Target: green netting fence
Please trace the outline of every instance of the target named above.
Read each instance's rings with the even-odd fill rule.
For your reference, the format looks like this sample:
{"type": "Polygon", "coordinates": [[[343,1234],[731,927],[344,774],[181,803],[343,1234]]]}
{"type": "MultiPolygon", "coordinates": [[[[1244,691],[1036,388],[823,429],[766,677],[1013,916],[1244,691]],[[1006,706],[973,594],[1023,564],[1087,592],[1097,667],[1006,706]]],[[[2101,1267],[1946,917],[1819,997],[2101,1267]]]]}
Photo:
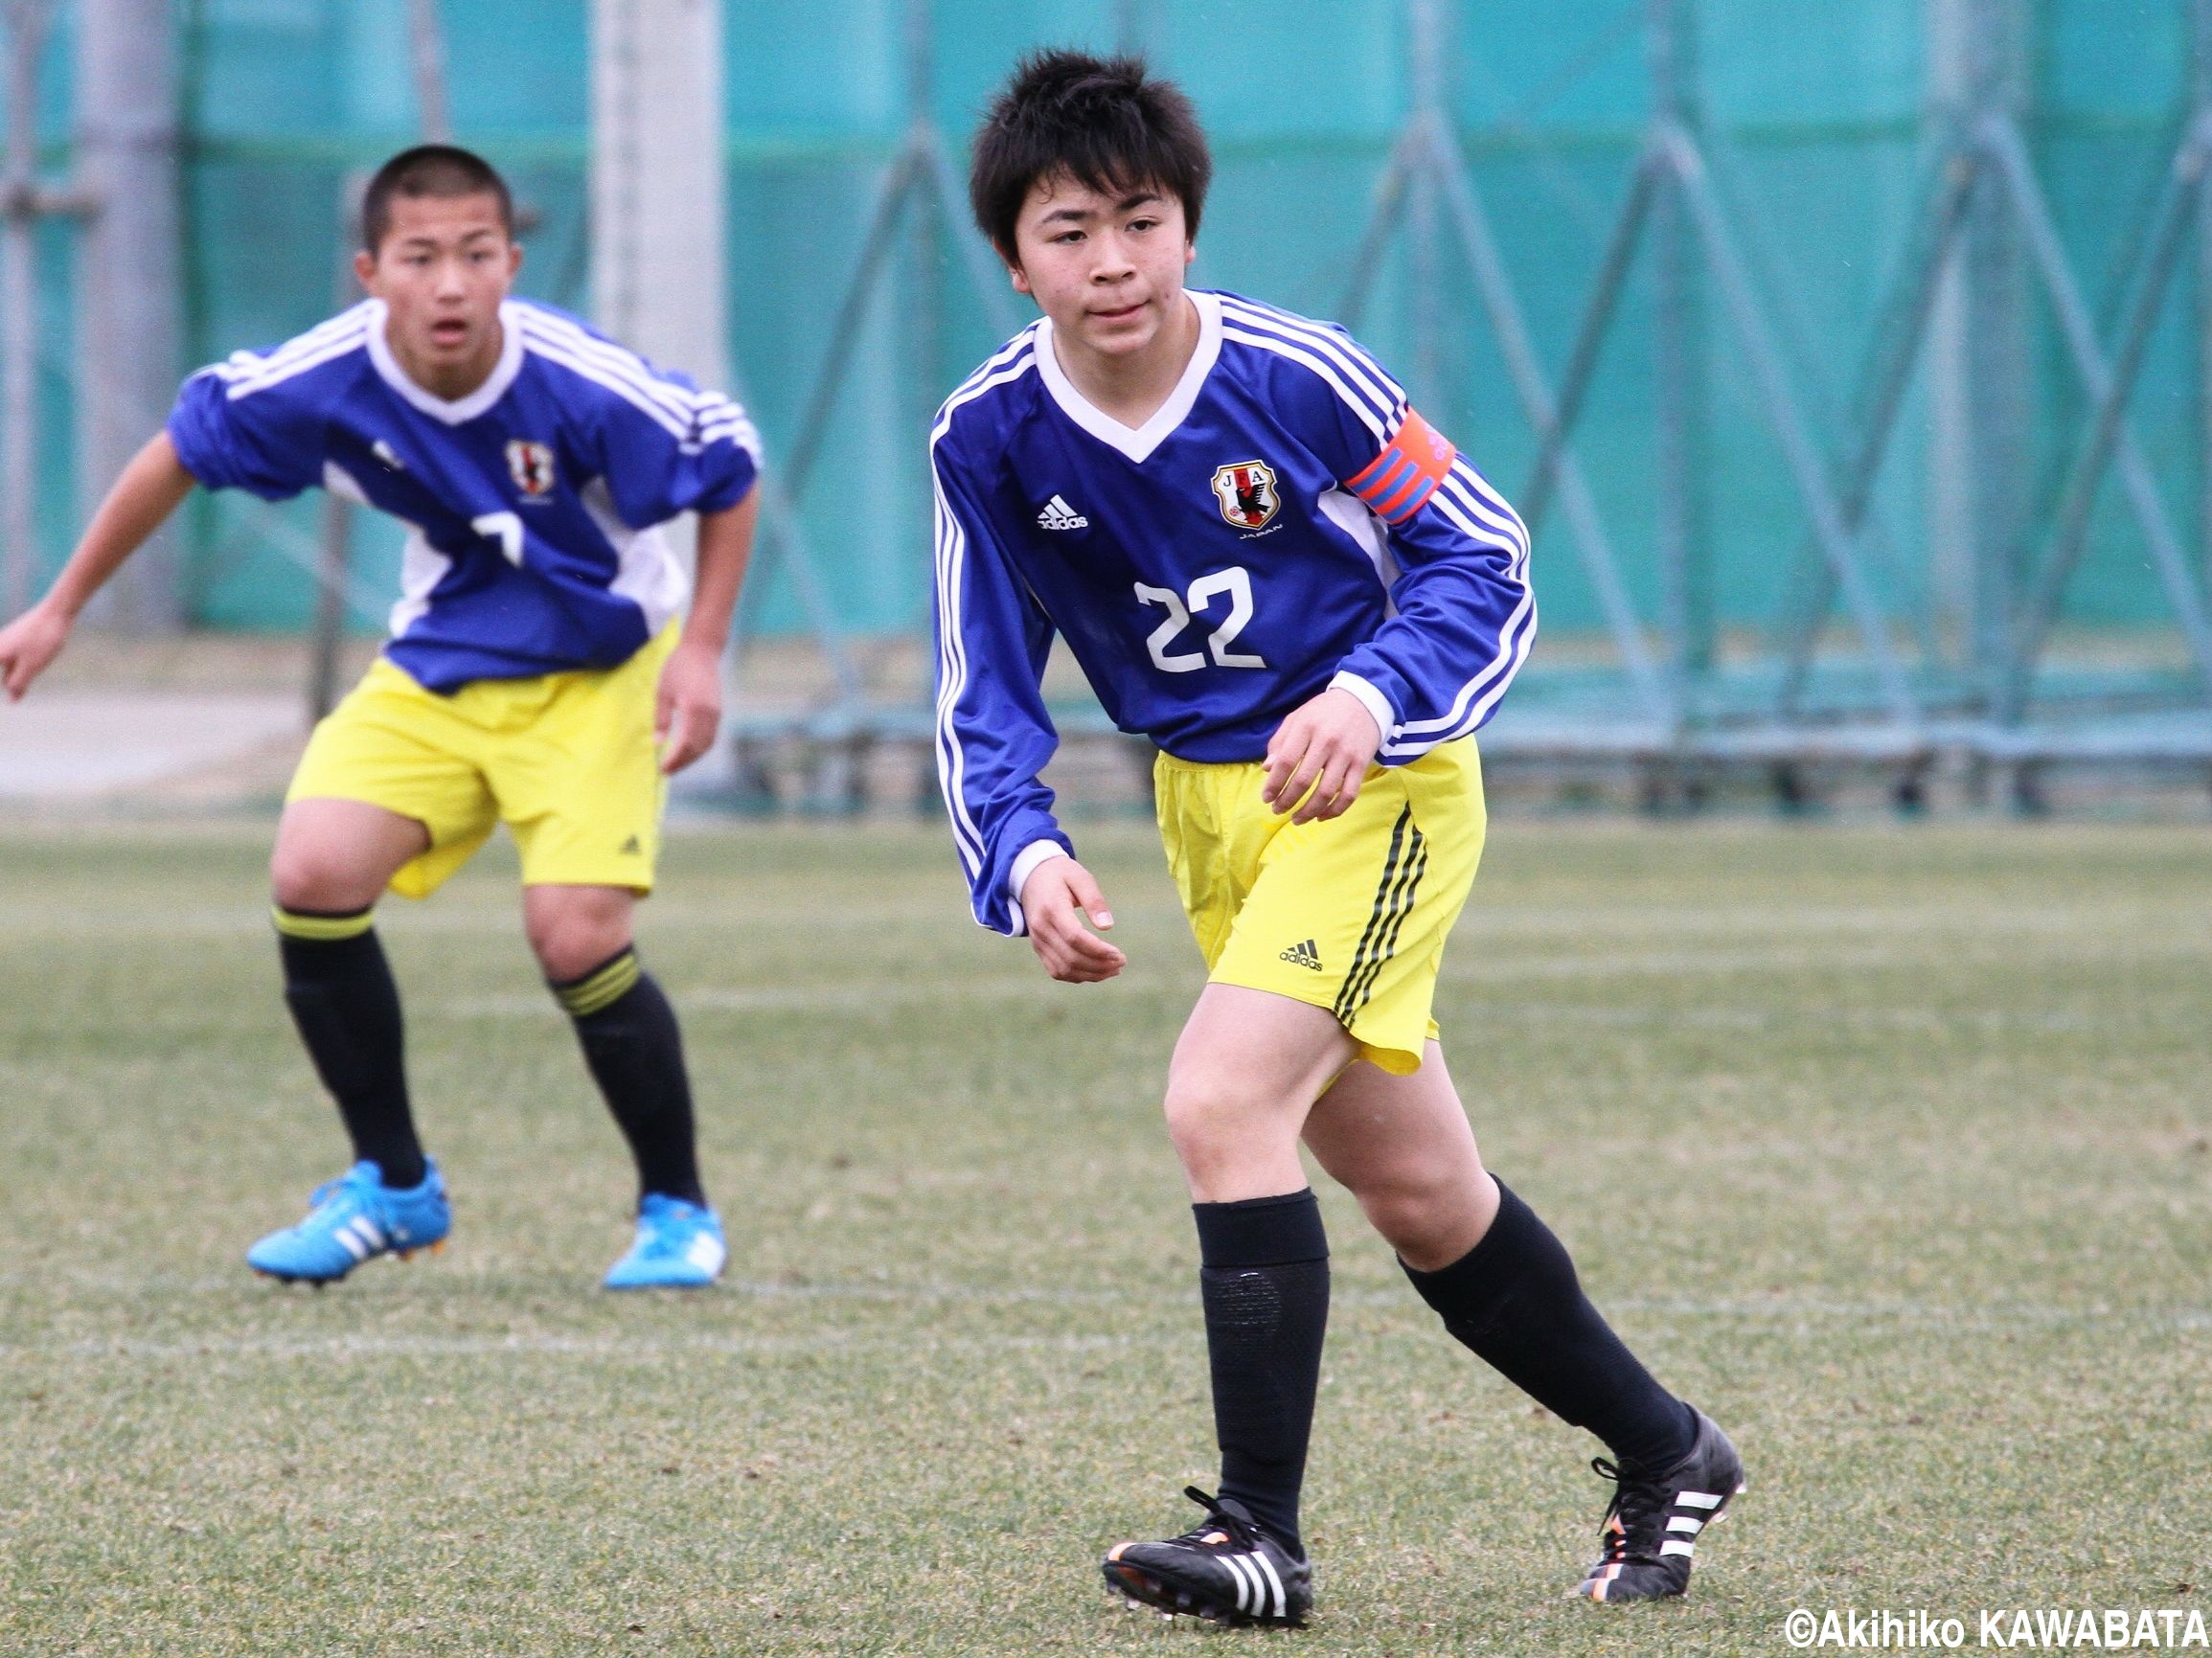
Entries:
{"type": "MultiPolygon", "coordinates": [[[[934,114],[957,147],[1017,52],[1042,42],[1109,46],[1135,16],[1152,56],[1197,97],[1220,153],[1197,277],[1314,314],[1333,314],[1410,91],[1407,26],[1398,0],[1156,0],[1135,8],[1067,0],[937,0],[934,114]]],[[[1927,125],[1929,17],[1917,0],[1703,0],[1697,12],[1699,93],[1708,131],[1811,409],[1840,406],[1915,205],[1927,125]]],[[[405,0],[179,0],[186,119],[187,331],[194,363],[289,335],[333,308],[341,181],[414,137],[405,0]]],[[[772,448],[791,438],[884,166],[906,124],[901,7],[890,0],[807,7],[728,0],[729,317],[741,381],[772,448]]],[[[1456,0],[1447,78],[1451,115],[1548,366],[1564,356],[1649,115],[1642,0],[1456,0]]],[[[954,261],[943,246],[907,255],[876,302],[804,517],[844,626],[884,633],[919,626],[929,593],[922,422],[932,402],[994,343],[954,261]],[[941,328],[907,328],[918,295],[944,302],[941,328]]],[[[2178,0],[2046,0],[2034,8],[2030,137],[2076,271],[2109,315],[2117,270],[2178,133],[2188,77],[2188,8],[2178,0]]],[[[457,134],[509,170],[532,218],[523,290],[586,311],[587,7],[580,0],[473,0],[442,8],[457,134]]],[[[1712,324],[1709,524],[1722,625],[1771,616],[1805,518],[1740,362],[1712,324]]],[[[1440,324],[1432,383],[1414,388],[1434,420],[1511,491],[1536,454],[1465,272],[1449,259],[1425,295],[1402,249],[1384,264],[1361,331],[1386,361],[1405,365],[1418,307],[1440,324]]],[[[1633,277],[1577,443],[1642,610],[1657,604],[1649,269],[1633,277]]],[[[276,544],[310,545],[314,508],[201,500],[188,525],[192,616],[217,628],[297,629],[311,609],[310,579],[276,544]]],[[[1916,391],[1880,492],[1877,582],[1894,613],[1928,618],[1946,603],[1947,556],[1930,527],[1926,398],[1916,391]]],[[[40,557],[59,559],[82,508],[69,443],[69,231],[42,231],[40,557]]],[[[2187,283],[2155,339],[2132,418],[2178,519],[2190,520],[2201,448],[2187,283]]],[[[2167,613],[2139,540],[2109,491],[2066,614],[2086,622],[2155,625],[2167,613]]],[[[2032,473],[2052,488],[2083,399],[2040,324],[2032,473]]],[[[1539,544],[1539,590],[1552,634],[1597,625],[1594,593],[1553,529],[1539,544]]],[[[49,162],[67,167],[67,14],[47,62],[49,162]]],[[[357,554],[367,587],[396,584],[397,535],[364,525],[357,554]]],[[[761,616],[770,629],[796,625],[789,594],[771,590],[761,616]]]]}

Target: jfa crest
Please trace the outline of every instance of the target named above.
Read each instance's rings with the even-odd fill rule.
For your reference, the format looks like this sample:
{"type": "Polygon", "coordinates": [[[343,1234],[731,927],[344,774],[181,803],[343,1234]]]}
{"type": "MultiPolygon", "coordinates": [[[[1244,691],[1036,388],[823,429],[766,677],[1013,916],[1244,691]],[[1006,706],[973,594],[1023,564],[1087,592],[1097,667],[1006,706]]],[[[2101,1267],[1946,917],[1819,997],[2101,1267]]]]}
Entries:
{"type": "Polygon", "coordinates": [[[527,497],[539,497],[551,491],[556,483],[556,456],[551,446],[542,443],[515,440],[507,443],[505,452],[514,485],[527,497]]]}
{"type": "Polygon", "coordinates": [[[1275,472],[1265,463],[1256,460],[1219,466],[1211,483],[1223,517],[1231,526],[1246,530],[1257,530],[1268,524],[1280,508],[1275,472]]]}

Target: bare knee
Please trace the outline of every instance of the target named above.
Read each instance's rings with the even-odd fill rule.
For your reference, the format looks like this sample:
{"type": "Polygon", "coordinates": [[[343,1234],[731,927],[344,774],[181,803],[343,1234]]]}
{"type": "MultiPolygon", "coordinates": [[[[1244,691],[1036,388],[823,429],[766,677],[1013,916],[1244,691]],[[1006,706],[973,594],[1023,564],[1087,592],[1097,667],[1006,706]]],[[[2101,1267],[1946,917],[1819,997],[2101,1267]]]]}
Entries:
{"type": "Polygon", "coordinates": [[[377,900],[397,871],[430,846],[429,832],[422,823],[367,803],[346,800],[311,798],[290,803],[281,818],[271,862],[272,890],[277,904],[288,910],[346,914],[367,909],[377,900]]]}
{"type": "Polygon", "coordinates": [[[1171,1142],[1187,1168],[1196,1160],[1208,1161],[1220,1156],[1225,1143],[1234,1140],[1234,1124],[1246,1114],[1247,1104],[1233,1087],[1225,1086],[1216,1074],[1202,1073],[1195,1076],[1172,1075],[1163,1108],[1171,1142]]]}
{"type": "Polygon", "coordinates": [[[285,910],[306,913],[351,914],[372,907],[384,889],[386,878],[381,870],[361,868],[360,861],[336,849],[301,840],[281,838],[271,857],[272,893],[276,903],[285,910]]]}
{"type": "Polygon", "coordinates": [[[1409,1245],[1417,1249],[1428,1243],[1441,1218],[1454,1209],[1462,1193],[1433,1180],[1409,1180],[1359,1191],[1356,1194],[1364,1215],[1380,1235],[1402,1255],[1409,1245]]]}
{"type": "Polygon", "coordinates": [[[1482,1239],[1496,1213],[1499,1198],[1494,1181],[1477,1166],[1471,1180],[1457,1170],[1448,1180],[1413,1173],[1355,1191],[1364,1215],[1399,1256],[1419,1271],[1435,1271],[1461,1259],[1482,1239]]]}
{"type": "Polygon", "coordinates": [[[613,888],[535,886],[525,890],[525,923],[528,940],[546,978],[557,985],[583,977],[631,944],[634,897],[627,889],[613,888]]]}
{"type": "Polygon", "coordinates": [[[1170,1136],[1196,1202],[1233,1201],[1297,1190],[1307,1183],[1297,1149],[1297,1115],[1283,1102],[1238,1084],[1230,1072],[1207,1070],[1172,1076],[1164,1108],[1170,1136]]]}

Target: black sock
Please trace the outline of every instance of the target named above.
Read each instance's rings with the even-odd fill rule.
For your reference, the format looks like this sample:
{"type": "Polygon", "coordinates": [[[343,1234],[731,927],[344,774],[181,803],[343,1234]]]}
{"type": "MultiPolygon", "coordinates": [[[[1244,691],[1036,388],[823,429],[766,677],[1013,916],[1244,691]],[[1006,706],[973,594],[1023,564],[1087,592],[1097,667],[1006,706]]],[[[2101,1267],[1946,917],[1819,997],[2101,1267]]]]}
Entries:
{"type": "Polygon", "coordinates": [[[403,1024],[398,991],[368,910],[341,916],[287,911],[275,909],[286,1000],[300,1034],[324,1083],[335,1099],[358,1160],[376,1163],[386,1187],[418,1186],[425,1176],[425,1161],[412,1123],[403,1061],[403,1024]]]}
{"type": "Polygon", "coordinates": [[[655,981],[644,972],[632,947],[627,948],[579,979],[550,987],[572,1018],[589,1068],[634,1156],[642,1192],[668,1195],[704,1207],[707,1202],[697,1170],[693,1105],[680,1034],[673,1009],[655,981]]]}
{"type": "Polygon", "coordinates": [[[1293,1554],[1302,1555],[1298,1510],[1327,1321],[1330,1283],[1327,1241],[1314,1193],[1305,1192],[1229,1203],[1193,1205],[1201,1249],[1201,1294],[1208,1340],[1217,1436],[1221,1454],[1220,1496],[1236,1499],[1293,1554]]]}
{"type": "Polygon", "coordinates": [[[1696,1437],[1696,1413],[1658,1385],[1586,1299],[1565,1247],[1533,1211],[1499,1181],[1500,1208],[1490,1229],[1468,1256],[1431,1274],[1404,1268],[1418,1292],[1442,1317],[1450,1333],[1541,1404],[1571,1424],[1586,1427],[1608,1444],[1622,1467],[1654,1475],[1686,1456],[1696,1437]]]}

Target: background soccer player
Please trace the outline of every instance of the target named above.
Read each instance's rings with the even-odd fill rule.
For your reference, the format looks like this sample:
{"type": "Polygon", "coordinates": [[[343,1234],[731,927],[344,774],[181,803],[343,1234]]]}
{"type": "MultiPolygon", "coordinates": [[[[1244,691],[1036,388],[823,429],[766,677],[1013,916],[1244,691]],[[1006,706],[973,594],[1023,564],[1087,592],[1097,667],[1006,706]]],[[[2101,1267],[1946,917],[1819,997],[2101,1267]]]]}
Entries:
{"type": "Polygon", "coordinates": [[[356,270],[370,299],[272,352],[240,353],[188,379],[169,420],[117,481],[47,596],[0,633],[0,674],[17,698],[62,648],[78,612],[197,483],[283,501],[316,484],[390,511],[410,529],[391,640],[363,681],[315,731],[287,794],[272,863],[286,1002],[353,1142],[354,1167],[315,1192],[308,1217],[255,1243],[248,1262],[281,1280],[331,1281],[375,1255],[438,1243],[451,1224],[443,1177],[418,1143],[404,1077],[400,1005],[372,918],[383,891],[427,897],[506,821],[520,848],[526,933],[637,1162],[642,1191],[635,1241],[605,1280],[609,1287],[700,1286],[719,1275],[727,1249],[696,1170],[692,1098],[673,1011],[632,949],[632,909],[652,884],[666,779],[706,751],[720,718],[719,656],[753,534],[758,438],[736,404],[650,365],[561,312],[508,297],[521,261],[507,185],[467,150],[429,145],[395,156],[368,185],[356,270]],[[687,510],[699,512],[696,590],[687,577],[658,526],[687,510]]]}
{"type": "Polygon", "coordinates": [[[1618,1461],[1600,1557],[1579,1591],[1600,1601],[1683,1593],[1697,1535],[1740,1488],[1741,1463],[1716,1425],[1658,1386],[1585,1300],[1565,1250],[1525,1204],[1485,1171],[1429,1018],[1441,951],[1474,877],[1485,822],[1473,732],[1494,708],[1529,647],[1535,625],[1524,529],[1510,509],[1344,332],[1228,294],[1184,289],[1211,166],[1185,97],[1131,61],[1053,52],[1024,63],[981,128],[970,185],[976,218],[1043,314],[955,391],[935,423],[939,760],[977,920],[1030,942],[1055,979],[1095,983],[1122,969],[1106,899],[1057,823],[1039,774],[1057,743],[1038,682],[1057,627],[1117,724],[1156,741],[1158,815],[1172,870],[1211,974],[1170,1064],[1165,1115],[1193,1196],[1222,1478],[1199,1527],[1168,1542],[1121,1545],[1104,1562],[1107,1584],[1152,1605],[1236,1622],[1298,1623],[1311,1601],[1297,1515],[1330,1290],[1326,1240],[1298,1144],[1352,1191],[1450,1332],[1551,1410],[1603,1438],[1618,1461]]]}

